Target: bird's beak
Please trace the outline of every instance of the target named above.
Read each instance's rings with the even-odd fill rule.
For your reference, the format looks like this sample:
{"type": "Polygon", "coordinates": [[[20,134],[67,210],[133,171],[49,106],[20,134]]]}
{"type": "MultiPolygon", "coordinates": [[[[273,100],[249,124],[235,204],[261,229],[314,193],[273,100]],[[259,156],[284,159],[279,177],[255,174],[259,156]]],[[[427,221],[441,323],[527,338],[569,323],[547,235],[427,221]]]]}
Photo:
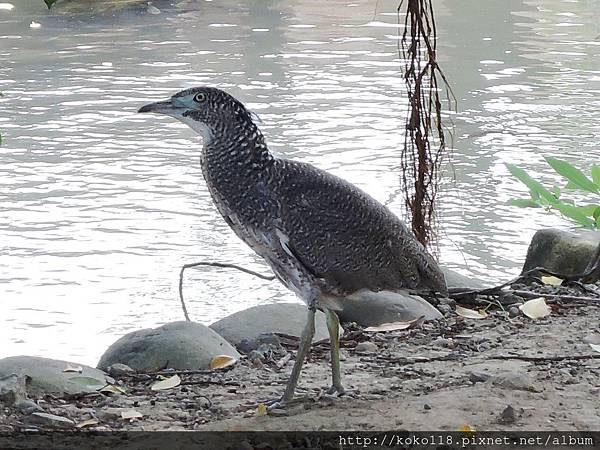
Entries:
{"type": "Polygon", "coordinates": [[[141,107],[138,111],[138,113],[145,113],[150,112],[169,115],[176,115],[181,108],[173,104],[172,100],[165,100],[167,101],[162,101],[148,104],[141,107]]]}

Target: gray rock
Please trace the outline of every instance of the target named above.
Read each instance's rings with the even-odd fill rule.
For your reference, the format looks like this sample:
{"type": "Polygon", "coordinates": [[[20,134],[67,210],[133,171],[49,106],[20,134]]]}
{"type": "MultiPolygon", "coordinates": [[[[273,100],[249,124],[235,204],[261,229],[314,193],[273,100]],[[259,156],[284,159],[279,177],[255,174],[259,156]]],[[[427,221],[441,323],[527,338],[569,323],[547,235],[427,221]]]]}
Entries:
{"type": "MultiPolygon", "coordinates": [[[[210,325],[211,329],[215,331],[231,344],[237,346],[245,339],[250,341],[258,339],[261,334],[272,333],[281,333],[299,337],[306,323],[307,309],[306,305],[291,303],[278,303],[266,305],[260,305],[243,310],[226,317],[210,325]]],[[[318,310],[315,321],[315,335],[312,341],[318,341],[329,337],[327,329],[325,315],[318,310]]]]}
{"type": "Polygon", "coordinates": [[[218,355],[229,355],[239,360],[240,355],[230,344],[210,328],[195,322],[180,321],[163,325],[154,329],[143,329],[127,334],[110,346],[102,356],[98,364],[98,368],[104,369],[117,363],[125,364],[138,371],[155,370],[170,368],[178,370],[193,369],[207,369],[212,358],[218,355]]]}
{"type": "Polygon", "coordinates": [[[469,375],[469,380],[474,383],[480,382],[484,382],[491,378],[493,376],[492,375],[486,372],[480,371],[472,371],[469,375]]]}
{"type": "Polygon", "coordinates": [[[32,424],[41,425],[51,426],[56,427],[69,428],[75,426],[75,422],[70,419],[63,417],[51,414],[39,412],[33,412],[28,418],[28,422],[32,424]]]}
{"type": "Polygon", "coordinates": [[[33,401],[28,399],[23,399],[25,400],[20,400],[15,403],[14,406],[18,411],[25,415],[28,415],[34,412],[44,412],[43,408],[33,401]]]}
{"type": "Polygon", "coordinates": [[[442,271],[444,274],[447,286],[449,289],[456,288],[482,289],[486,287],[482,282],[476,279],[471,276],[466,276],[459,273],[453,270],[441,266],[442,271]]]}
{"type": "Polygon", "coordinates": [[[103,422],[108,422],[122,418],[121,417],[121,413],[124,409],[114,408],[104,408],[96,411],[96,417],[103,422]]]}
{"type": "MultiPolygon", "coordinates": [[[[526,260],[523,267],[523,272],[539,267],[543,267],[549,270],[566,275],[574,275],[583,273],[594,258],[600,244],[600,233],[595,231],[578,231],[577,233],[553,229],[544,229],[538,231],[533,237],[528,250],[526,260]]],[[[585,282],[592,282],[599,281],[600,269],[594,272],[585,282]]]]}
{"type": "Polygon", "coordinates": [[[343,310],[339,315],[342,322],[355,322],[362,326],[375,326],[384,323],[413,320],[422,316],[427,320],[439,319],[443,316],[436,308],[421,297],[415,295],[390,292],[382,292],[360,291],[344,299],[343,304],[343,310]]]}
{"type": "Polygon", "coordinates": [[[119,376],[128,375],[135,373],[135,371],[129,366],[125,364],[119,363],[115,363],[107,367],[106,371],[112,376],[119,377],[119,376]]]}
{"type": "Polygon", "coordinates": [[[511,318],[513,318],[519,316],[521,313],[519,308],[515,306],[511,306],[508,311],[510,319],[511,318]]]}
{"type": "Polygon", "coordinates": [[[106,384],[106,373],[91,367],[76,363],[39,357],[27,356],[16,356],[0,359],[0,377],[4,377],[13,373],[27,378],[27,393],[33,396],[39,396],[47,394],[51,394],[59,397],[77,395],[93,392],[106,384]],[[63,372],[69,366],[77,366],[82,368],[82,372],[63,372]]]}
{"type": "Polygon", "coordinates": [[[499,423],[507,424],[511,424],[515,422],[517,417],[516,416],[516,412],[512,406],[508,405],[502,412],[500,415],[499,420],[498,418],[499,423]]]}
{"type": "Polygon", "coordinates": [[[0,377],[0,403],[2,403],[6,406],[11,406],[22,399],[26,398],[26,381],[25,376],[14,373],[0,377]]]}
{"type": "Polygon", "coordinates": [[[511,390],[520,390],[534,392],[539,392],[540,390],[535,381],[529,374],[523,372],[507,371],[506,372],[502,372],[494,376],[489,380],[494,386],[511,390]]]}
{"type": "Polygon", "coordinates": [[[361,353],[374,353],[378,351],[378,346],[375,344],[371,342],[366,341],[366,342],[359,342],[355,348],[355,351],[361,353]]]}

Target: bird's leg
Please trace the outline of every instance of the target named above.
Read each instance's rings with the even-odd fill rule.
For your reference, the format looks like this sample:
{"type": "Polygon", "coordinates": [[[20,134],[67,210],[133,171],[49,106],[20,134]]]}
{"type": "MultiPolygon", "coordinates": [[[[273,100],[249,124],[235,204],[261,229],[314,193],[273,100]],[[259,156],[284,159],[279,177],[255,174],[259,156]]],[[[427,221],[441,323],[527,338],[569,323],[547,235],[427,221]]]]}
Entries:
{"type": "Polygon", "coordinates": [[[282,398],[280,403],[284,404],[292,400],[298,381],[303,363],[311,346],[315,331],[315,322],[316,300],[310,303],[308,308],[307,321],[301,337],[300,343],[296,358],[291,375],[282,398]]]}
{"type": "Polygon", "coordinates": [[[330,340],[330,346],[332,370],[332,385],[327,394],[334,394],[343,395],[345,391],[341,381],[340,358],[339,327],[339,319],[337,315],[334,311],[325,308],[326,319],[330,340]]]}

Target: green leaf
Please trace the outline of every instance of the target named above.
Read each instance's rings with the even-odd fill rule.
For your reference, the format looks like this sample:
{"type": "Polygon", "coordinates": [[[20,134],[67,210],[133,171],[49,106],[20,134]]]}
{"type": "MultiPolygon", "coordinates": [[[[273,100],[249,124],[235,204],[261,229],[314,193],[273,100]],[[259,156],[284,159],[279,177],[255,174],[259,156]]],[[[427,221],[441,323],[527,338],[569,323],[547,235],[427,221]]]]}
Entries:
{"type": "Polygon", "coordinates": [[[600,210],[600,206],[595,204],[588,204],[590,205],[579,206],[580,211],[586,215],[587,216],[594,216],[596,210],[600,210]]]}
{"type": "Polygon", "coordinates": [[[584,226],[589,227],[594,227],[595,221],[591,219],[581,212],[579,208],[574,206],[558,202],[552,206],[560,211],[563,215],[576,222],[584,226]]]}
{"type": "Polygon", "coordinates": [[[75,383],[85,387],[89,389],[96,390],[100,389],[106,385],[107,383],[92,377],[81,376],[74,377],[68,378],[68,380],[75,383]]]}
{"type": "Polygon", "coordinates": [[[49,10],[51,8],[54,3],[56,3],[57,0],[44,0],[45,3],[49,10]]]}
{"type": "Polygon", "coordinates": [[[556,186],[554,186],[551,190],[552,194],[554,195],[556,199],[559,199],[560,197],[561,191],[560,187],[556,186]]]}
{"type": "Polygon", "coordinates": [[[575,185],[580,189],[594,193],[597,193],[599,188],[592,181],[587,178],[585,174],[568,162],[551,157],[545,157],[546,160],[555,171],[564,177],[575,185]]]}
{"type": "Polygon", "coordinates": [[[600,166],[593,164],[591,170],[592,177],[593,181],[596,186],[600,187],[600,166]]]}
{"type": "Polygon", "coordinates": [[[523,207],[534,207],[536,208],[541,206],[538,202],[532,199],[513,199],[509,200],[508,204],[512,206],[523,207]]]}
{"type": "Polygon", "coordinates": [[[595,218],[597,223],[600,216],[600,206],[598,206],[593,212],[591,215],[595,218]]]}
{"type": "Polygon", "coordinates": [[[533,179],[522,169],[512,164],[506,164],[508,169],[510,173],[526,185],[530,189],[533,200],[536,200],[536,196],[540,197],[548,203],[552,205],[556,203],[557,201],[554,195],[549,191],[545,188],[537,181],[533,179]]]}

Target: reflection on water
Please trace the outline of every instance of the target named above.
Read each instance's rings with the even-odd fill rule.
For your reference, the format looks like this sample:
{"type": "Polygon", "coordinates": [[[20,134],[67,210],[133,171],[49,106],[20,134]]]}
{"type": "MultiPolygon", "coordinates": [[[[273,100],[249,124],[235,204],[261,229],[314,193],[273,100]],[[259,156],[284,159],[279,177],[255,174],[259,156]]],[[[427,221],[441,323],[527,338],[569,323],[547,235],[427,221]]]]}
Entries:
{"type": "MultiPolygon", "coordinates": [[[[395,1],[318,2],[313,0],[231,2],[153,2],[162,12],[150,15],[144,6],[98,16],[48,13],[40,0],[19,0],[0,10],[0,127],[5,139],[0,151],[0,194],[2,243],[0,270],[2,309],[1,356],[24,353],[70,358],[94,364],[103,349],[121,333],[182,318],[177,295],[178,270],[182,263],[206,260],[233,262],[264,271],[260,261],[231,233],[212,206],[199,169],[199,139],[184,126],[164,118],[135,115],[137,107],[192,85],[213,84],[234,93],[260,115],[269,143],[276,153],[316,164],[356,183],[400,214],[402,209],[397,168],[405,106],[396,52],[395,1]]],[[[521,210],[505,206],[506,199],[525,195],[522,186],[507,176],[505,162],[515,162],[549,182],[555,181],[542,163],[542,155],[559,155],[582,165],[600,156],[600,48],[597,0],[494,1],[437,0],[441,61],[460,103],[455,117],[454,168],[448,168],[442,199],[442,262],[493,282],[516,273],[535,228],[567,224],[562,219],[537,210],[521,210]]],[[[253,304],[294,299],[284,288],[233,271],[192,271],[185,286],[192,318],[207,323],[253,304]]]]}

